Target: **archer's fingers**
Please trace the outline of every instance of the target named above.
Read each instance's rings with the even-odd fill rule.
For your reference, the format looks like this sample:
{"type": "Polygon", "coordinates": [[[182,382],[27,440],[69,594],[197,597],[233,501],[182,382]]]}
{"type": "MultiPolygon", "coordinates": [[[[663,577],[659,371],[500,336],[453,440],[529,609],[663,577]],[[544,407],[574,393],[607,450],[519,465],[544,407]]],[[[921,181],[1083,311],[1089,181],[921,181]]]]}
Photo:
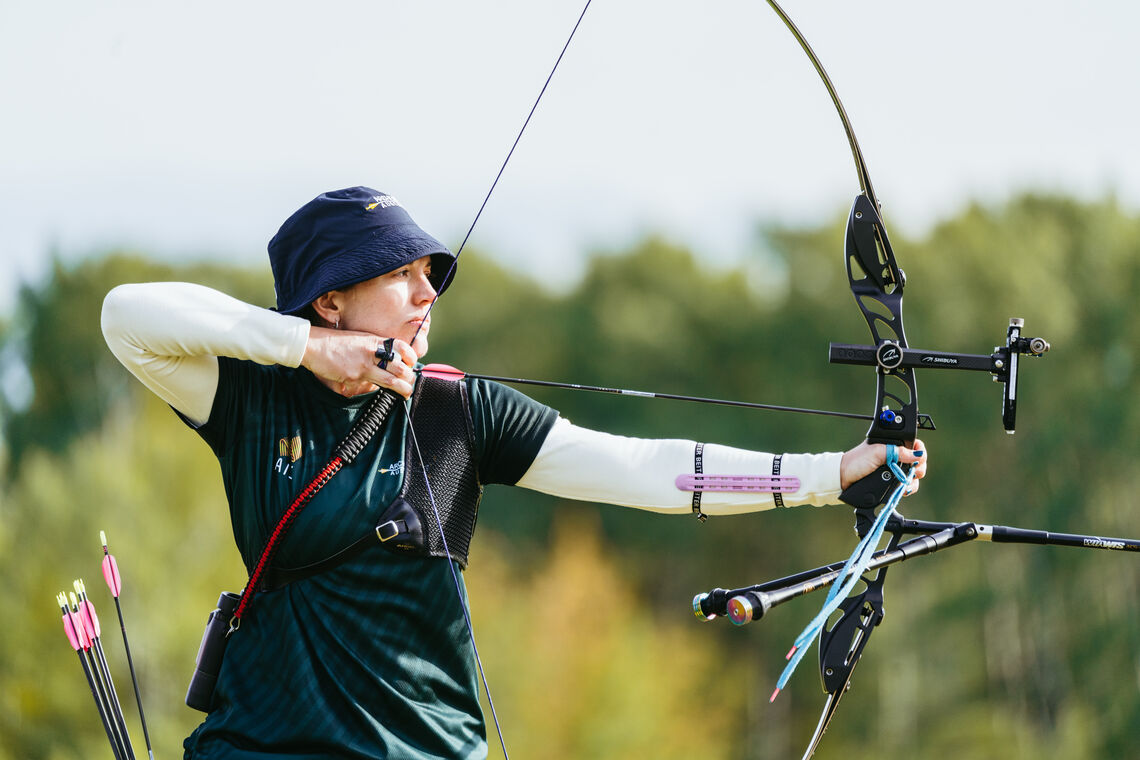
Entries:
{"type": "Polygon", "coordinates": [[[399,338],[393,340],[393,351],[399,360],[408,367],[413,367],[419,359],[419,357],[409,344],[399,338]]]}
{"type": "MultiPolygon", "coordinates": [[[[417,360],[416,354],[411,349],[408,344],[397,339],[391,339],[391,343],[384,341],[377,345],[374,353],[377,370],[373,375],[382,376],[386,374],[413,385],[416,379],[413,368],[417,360]]],[[[376,383],[385,387],[389,387],[386,383],[376,383]]]]}
{"type": "Polygon", "coordinates": [[[404,365],[397,361],[389,364],[387,371],[377,369],[372,381],[374,386],[391,390],[406,399],[411,397],[414,387],[414,374],[411,375],[411,379],[405,379],[401,376],[388,370],[397,370],[404,365]]]}
{"type": "Polygon", "coordinates": [[[398,358],[388,363],[385,369],[376,368],[372,371],[370,379],[377,387],[389,389],[406,399],[411,397],[415,382],[415,373],[398,358]]]}
{"type": "Polygon", "coordinates": [[[366,345],[369,353],[363,360],[364,366],[359,376],[351,378],[345,389],[353,395],[378,388],[388,389],[405,398],[410,398],[415,380],[414,374],[408,366],[403,363],[403,355],[393,348],[390,357],[384,355],[384,343],[377,345],[374,341],[366,345]]]}
{"type": "Polygon", "coordinates": [[[920,440],[916,440],[911,448],[900,447],[898,451],[900,463],[907,464],[914,464],[913,472],[915,482],[925,476],[927,469],[929,456],[925,443],[920,440]]]}

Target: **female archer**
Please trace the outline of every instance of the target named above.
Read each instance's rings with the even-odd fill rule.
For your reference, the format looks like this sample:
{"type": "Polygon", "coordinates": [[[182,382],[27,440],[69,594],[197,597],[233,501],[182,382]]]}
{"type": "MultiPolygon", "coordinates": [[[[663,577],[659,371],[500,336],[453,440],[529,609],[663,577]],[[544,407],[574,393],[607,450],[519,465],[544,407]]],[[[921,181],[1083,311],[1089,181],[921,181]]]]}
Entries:
{"type": "MultiPolygon", "coordinates": [[[[320,195],[291,216],[268,245],[277,299],[276,310],[258,308],[202,286],[183,283],[121,284],[105,298],[101,323],[109,347],[119,360],[209,445],[220,462],[236,544],[247,567],[253,568],[286,507],[329,460],[338,443],[375,395],[390,392],[403,398],[353,461],[325,483],[287,532],[241,626],[231,634],[205,720],[185,742],[185,758],[483,758],[488,750],[459,570],[464,568],[483,484],[515,485],[563,497],[675,514],[736,514],[782,506],[835,504],[842,489],[885,464],[886,447],[863,442],[844,453],[776,455],[684,440],[633,439],[576,427],[551,409],[504,385],[476,379],[445,379],[417,371],[428,348],[432,303],[453,279],[455,256],[418,226],[393,196],[358,186],[320,195]],[[779,476],[796,489],[783,493],[702,493],[699,501],[676,485],[679,475],[698,473],[779,476]]],[[[927,470],[920,441],[899,452],[899,462],[914,464],[913,490],[927,470]]]]}

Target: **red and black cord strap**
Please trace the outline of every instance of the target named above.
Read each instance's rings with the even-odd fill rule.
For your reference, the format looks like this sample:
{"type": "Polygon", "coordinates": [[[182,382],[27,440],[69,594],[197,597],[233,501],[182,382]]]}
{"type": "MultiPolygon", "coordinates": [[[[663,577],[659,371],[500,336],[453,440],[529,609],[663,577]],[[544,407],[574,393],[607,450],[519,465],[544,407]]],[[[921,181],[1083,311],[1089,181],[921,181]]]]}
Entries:
{"type": "Polygon", "coordinates": [[[282,539],[299,513],[325,484],[346,464],[340,456],[335,456],[302,491],[285,512],[270,535],[257,563],[252,572],[232,617],[230,627],[232,631],[240,626],[240,619],[246,610],[282,539]]]}
{"type": "Polygon", "coordinates": [[[279,545],[300,512],[336,473],[355,459],[381,428],[398,399],[391,391],[381,390],[357,419],[349,432],[336,448],[333,457],[297,496],[286,510],[269,536],[239,600],[230,623],[230,632],[236,630],[267,570],[279,545]]]}

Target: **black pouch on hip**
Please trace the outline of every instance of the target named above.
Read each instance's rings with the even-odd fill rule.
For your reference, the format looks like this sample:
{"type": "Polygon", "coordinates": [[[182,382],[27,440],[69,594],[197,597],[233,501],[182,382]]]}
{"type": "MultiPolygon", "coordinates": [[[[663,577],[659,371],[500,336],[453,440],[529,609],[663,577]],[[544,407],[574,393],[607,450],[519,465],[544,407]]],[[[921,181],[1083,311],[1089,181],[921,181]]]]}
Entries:
{"type": "Polygon", "coordinates": [[[195,670],[190,681],[185,700],[189,707],[204,712],[209,711],[227,642],[232,615],[241,595],[231,592],[222,592],[216,607],[209,615],[197,655],[195,670]]]}

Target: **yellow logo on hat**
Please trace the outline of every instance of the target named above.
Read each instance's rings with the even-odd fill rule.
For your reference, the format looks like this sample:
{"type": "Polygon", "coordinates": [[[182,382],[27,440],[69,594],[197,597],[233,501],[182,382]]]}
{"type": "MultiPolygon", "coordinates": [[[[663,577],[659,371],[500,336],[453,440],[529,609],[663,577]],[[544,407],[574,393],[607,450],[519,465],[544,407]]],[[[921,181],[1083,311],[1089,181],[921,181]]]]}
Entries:
{"type": "Polygon", "coordinates": [[[365,208],[368,211],[372,211],[378,207],[383,208],[400,205],[399,201],[394,196],[388,195],[381,195],[379,196],[373,196],[373,203],[366,205],[365,208]]]}

